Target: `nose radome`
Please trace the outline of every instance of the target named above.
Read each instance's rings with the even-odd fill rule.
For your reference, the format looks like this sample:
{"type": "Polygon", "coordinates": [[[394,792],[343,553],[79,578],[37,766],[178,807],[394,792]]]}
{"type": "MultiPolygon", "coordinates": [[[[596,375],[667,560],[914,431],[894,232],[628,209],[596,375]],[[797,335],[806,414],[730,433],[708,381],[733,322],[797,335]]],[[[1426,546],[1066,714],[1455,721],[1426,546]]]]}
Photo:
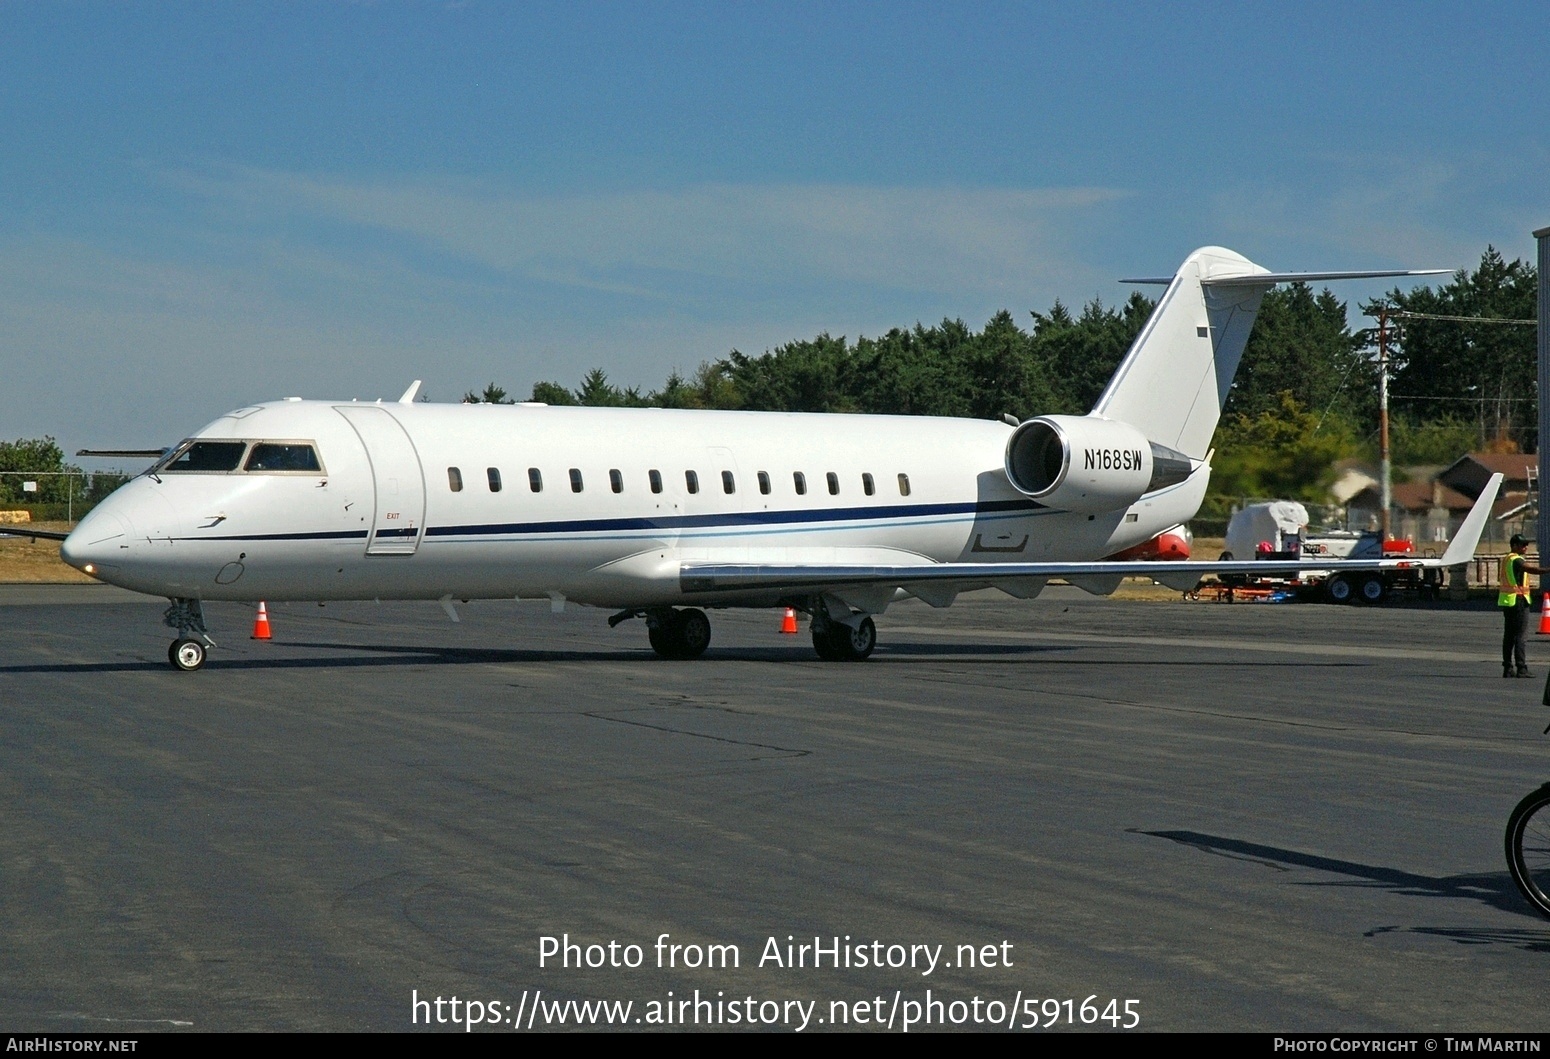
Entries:
{"type": "Polygon", "coordinates": [[[100,568],[113,566],[129,553],[124,547],[132,544],[133,528],[128,519],[111,509],[111,499],[98,506],[81,521],[61,545],[61,558],[68,564],[89,574],[95,574],[100,568]]]}

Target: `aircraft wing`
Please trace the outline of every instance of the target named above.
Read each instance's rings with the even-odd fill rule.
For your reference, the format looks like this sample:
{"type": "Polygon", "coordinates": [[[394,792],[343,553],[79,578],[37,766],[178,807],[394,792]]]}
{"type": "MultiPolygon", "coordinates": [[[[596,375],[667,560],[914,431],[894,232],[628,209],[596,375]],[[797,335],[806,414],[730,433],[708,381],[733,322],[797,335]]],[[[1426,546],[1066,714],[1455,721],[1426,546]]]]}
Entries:
{"type": "Polygon", "coordinates": [[[67,532],[39,530],[28,528],[26,523],[0,525],[0,535],[26,537],[35,540],[40,538],[58,541],[63,541],[68,536],[67,532]]]}
{"type": "Polygon", "coordinates": [[[1472,560],[1503,477],[1496,473],[1475,503],[1441,558],[1395,557],[1348,560],[1306,558],[1298,560],[1033,562],[965,563],[960,562],[883,565],[810,564],[723,564],[687,561],[680,566],[680,584],[685,593],[766,590],[827,592],[843,589],[902,588],[928,599],[932,593],[954,593],[978,586],[1005,587],[1016,595],[1019,581],[1035,594],[1047,579],[1059,577],[1098,594],[1110,594],[1124,577],[1146,577],[1180,591],[1191,589],[1206,575],[1239,574],[1294,574],[1305,569],[1331,573],[1448,568],[1472,560]]]}

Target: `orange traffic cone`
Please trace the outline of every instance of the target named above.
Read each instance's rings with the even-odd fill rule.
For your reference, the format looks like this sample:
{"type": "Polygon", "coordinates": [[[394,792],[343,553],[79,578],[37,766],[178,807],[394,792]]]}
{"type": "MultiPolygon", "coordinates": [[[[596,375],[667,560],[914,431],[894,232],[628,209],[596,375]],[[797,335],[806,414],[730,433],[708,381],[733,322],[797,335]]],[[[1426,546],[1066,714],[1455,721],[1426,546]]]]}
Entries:
{"type": "Polygon", "coordinates": [[[257,640],[270,640],[272,636],[265,602],[259,601],[253,632],[251,638],[257,640]]]}
{"type": "Polygon", "coordinates": [[[1550,635],[1550,590],[1543,595],[1542,604],[1541,618],[1537,634],[1540,635],[1550,635]]]}
{"type": "Polygon", "coordinates": [[[784,617],[780,629],[780,633],[785,634],[797,634],[798,630],[794,608],[786,608],[784,617]]]}

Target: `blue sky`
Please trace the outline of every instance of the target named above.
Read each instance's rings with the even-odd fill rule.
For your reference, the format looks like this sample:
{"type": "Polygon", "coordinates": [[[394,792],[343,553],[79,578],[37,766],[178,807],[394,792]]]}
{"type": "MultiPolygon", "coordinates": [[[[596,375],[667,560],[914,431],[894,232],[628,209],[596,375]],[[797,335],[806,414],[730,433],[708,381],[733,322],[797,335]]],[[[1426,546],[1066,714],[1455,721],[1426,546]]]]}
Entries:
{"type": "MultiPolygon", "coordinates": [[[[854,336],[953,316],[979,327],[993,312],[1125,298],[1118,276],[1167,273],[1196,245],[1224,244],[1273,269],[1474,266],[1487,244],[1530,258],[1531,230],[1550,223],[1550,15],[1530,4],[960,4],[28,3],[0,3],[0,438],[54,434],[68,447],[169,444],[230,407],[279,396],[394,398],[416,377],[441,401],[493,380],[523,395],[537,378],[574,385],[591,366],[644,390],[735,347],[751,354],[823,331],[854,336]]],[[[1383,287],[1351,284],[1338,291],[1353,304],[1383,287]]]]}

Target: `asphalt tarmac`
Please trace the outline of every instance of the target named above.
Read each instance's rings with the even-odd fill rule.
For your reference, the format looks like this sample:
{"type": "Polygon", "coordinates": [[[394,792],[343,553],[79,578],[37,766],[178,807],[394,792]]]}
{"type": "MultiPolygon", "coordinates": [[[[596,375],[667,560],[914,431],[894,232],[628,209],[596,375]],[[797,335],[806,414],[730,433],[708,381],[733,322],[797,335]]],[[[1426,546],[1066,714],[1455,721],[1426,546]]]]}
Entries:
{"type": "Polygon", "coordinates": [[[436,604],[274,605],[274,642],[251,641],[252,610],[231,604],[207,608],[218,649],[199,674],[171,670],[159,602],[100,587],[0,587],[0,1030],[138,1033],[154,1030],[461,1030],[453,1018],[505,1033],[588,1017],[644,1030],[667,1024],[904,1030],[905,1023],[1076,1029],[1497,1032],[1550,1030],[1544,995],[1550,927],[1519,898],[1505,870],[1501,833],[1513,804],[1550,775],[1549,710],[1540,705],[1550,637],[1530,644],[1536,680],[1500,679],[1500,620],[1490,608],[1120,602],[1056,588],[1031,603],[984,595],[943,611],[900,603],[879,620],[880,648],[866,664],[822,663],[770,613],[714,612],[711,651],[694,663],[657,660],[638,621],[609,630],[600,611],[474,602],[453,625],[436,604]]]}

